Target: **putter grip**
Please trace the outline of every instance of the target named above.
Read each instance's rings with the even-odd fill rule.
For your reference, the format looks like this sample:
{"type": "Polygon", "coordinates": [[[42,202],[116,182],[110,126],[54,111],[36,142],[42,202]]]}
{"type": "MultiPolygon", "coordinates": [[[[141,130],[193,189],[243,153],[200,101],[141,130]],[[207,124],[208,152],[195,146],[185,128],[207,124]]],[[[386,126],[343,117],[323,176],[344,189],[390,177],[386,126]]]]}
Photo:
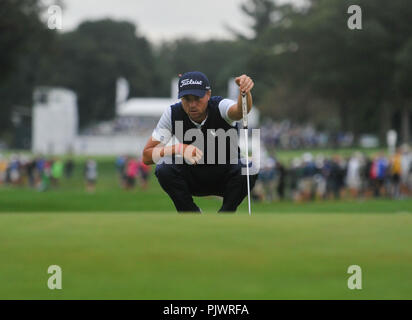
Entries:
{"type": "Polygon", "coordinates": [[[247,105],[246,94],[242,93],[242,104],[243,122],[243,126],[246,130],[248,126],[247,109],[247,105]]]}

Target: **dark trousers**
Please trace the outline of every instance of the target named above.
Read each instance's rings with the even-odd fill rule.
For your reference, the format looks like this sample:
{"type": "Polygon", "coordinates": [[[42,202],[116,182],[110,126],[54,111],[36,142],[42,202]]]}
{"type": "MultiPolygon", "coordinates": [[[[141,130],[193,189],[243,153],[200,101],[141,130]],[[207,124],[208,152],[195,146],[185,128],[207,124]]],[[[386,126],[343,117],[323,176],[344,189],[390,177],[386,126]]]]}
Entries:
{"type": "MultiPolygon", "coordinates": [[[[178,212],[201,212],[199,208],[194,202],[192,196],[203,196],[214,195],[223,197],[223,204],[218,212],[235,212],[237,208],[247,195],[247,180],[246,175],[241,175],[241,169],[243,165],[239,161],[239,164],[211,165],[195,165],[169,164],[161,163],[156,166],[155,174],[161,186],[164,190],[171,198],[178,212]]],[[[250,175],[250,189],[252,190],[255,184],[258,174],[250,175]]]]}

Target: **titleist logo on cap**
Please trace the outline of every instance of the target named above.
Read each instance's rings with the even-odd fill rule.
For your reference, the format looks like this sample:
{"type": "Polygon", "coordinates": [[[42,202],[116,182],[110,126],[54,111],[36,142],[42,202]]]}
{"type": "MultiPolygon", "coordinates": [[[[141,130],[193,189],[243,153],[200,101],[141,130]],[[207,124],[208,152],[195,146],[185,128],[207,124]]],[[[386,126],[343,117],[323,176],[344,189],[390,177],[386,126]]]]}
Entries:
{"type": "Polygon", "coordinates": [[[180,87],[186,86],[189,85],[202,85],[203,83],[203,81],[190,79],[185,79],[183,80],[182,81],[180,87]]]}

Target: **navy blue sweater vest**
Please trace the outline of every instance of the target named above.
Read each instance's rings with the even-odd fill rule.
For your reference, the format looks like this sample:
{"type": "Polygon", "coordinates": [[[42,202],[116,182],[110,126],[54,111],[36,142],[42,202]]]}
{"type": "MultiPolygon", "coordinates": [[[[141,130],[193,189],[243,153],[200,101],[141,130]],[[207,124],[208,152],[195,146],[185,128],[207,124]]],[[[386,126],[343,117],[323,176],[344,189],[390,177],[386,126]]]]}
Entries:
{"type": "Polygon", "coordinates": [[[207,108],[208,112],[207,119],[201,129],[198,129],[195,125],[189,118],[187,114],[184,110],[181,102],[171,106],[172,130],[172,134],[176,136],[179,140],[181,142],[185,144],[194,144],[198,146],[198,136],[193,135],[192,137],[185,136],[187,131],[191,129],[196,129],[191,132],[197,133],[200,130],[203,135],[203,148],[201,147],[203,154],[203,164],[210,164],[208,159],[208,146],[207,139],[215,139],[214,147],[215,157],[214,164],[218,164],[219,156],[219,148],[221,151],[225,150],[225,163],[229,165],[231,158],[240,159],[240,150],[237,141],[233,141],[228,135],[225,137],[226,141],[226,147],[223,149],[218,147],[218,137],[212,133],[219,129],[222,129],[226,132],[231,129],[236,129],[236,136],[238,139],[238,125],[232,126],[225,121],[222,117],[219,110],[219,104],[223,98],[216,96],[210,98],[207,108]],[[183,125],[183,137],[179,131],[177,125],[177,121],[181,121],[183,125]],[[232,142],[232,149],[236,149],[236,154],[230,154],[230,145],[232,142]],[[236,147],[233,146],[236,143],[236,147]]]}

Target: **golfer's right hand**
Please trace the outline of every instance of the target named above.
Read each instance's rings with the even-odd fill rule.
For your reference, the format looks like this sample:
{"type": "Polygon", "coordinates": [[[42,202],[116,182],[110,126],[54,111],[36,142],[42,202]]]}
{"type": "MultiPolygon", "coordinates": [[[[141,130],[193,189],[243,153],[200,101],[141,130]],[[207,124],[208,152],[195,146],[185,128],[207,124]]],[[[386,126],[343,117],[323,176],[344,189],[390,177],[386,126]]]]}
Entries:
{"type": "Polygon", "coordinates": [[[202,157],[203,156],[203,152],[199,149],[193,145],[191,145],[183,144],[183,149],[182,154],[187,163],[194,165],[198,163],[202,157]]]}

